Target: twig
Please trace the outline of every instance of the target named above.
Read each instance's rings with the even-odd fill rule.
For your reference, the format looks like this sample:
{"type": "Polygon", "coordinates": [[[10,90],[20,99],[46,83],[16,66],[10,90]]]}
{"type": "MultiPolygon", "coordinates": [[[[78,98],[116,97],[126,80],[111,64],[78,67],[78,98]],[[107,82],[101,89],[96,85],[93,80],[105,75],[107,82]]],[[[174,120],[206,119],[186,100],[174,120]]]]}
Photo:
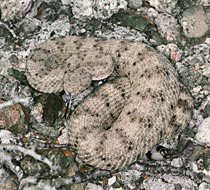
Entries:
{"type": "Polygon", "coordinates": [[[50,167],[51,171],[56,171],[57,168],[54,166],[53,165],[52,161],[51,161],[45,157],[42,156],[36,153],[35,150],[31,149],[28,149],[17,145],[7,144],[0,144],[0,151],[4,152],[5,150],[12,151],[18,151],[24,154],[24,155],[28,155],[34,158],[35,159],[40,161],[46,164],[50,167]]]}
{"type": "Polygon", "coordinates": [[[26,106],[30,104],[32,99],[31,97],[20,98],[18,97],[16,98],[15,98],[12,100],[10,100],[6,102],[0,104],[0,109],[4,108],[5,107],[11,106],[18,103],[21,103],[26,106]]]}

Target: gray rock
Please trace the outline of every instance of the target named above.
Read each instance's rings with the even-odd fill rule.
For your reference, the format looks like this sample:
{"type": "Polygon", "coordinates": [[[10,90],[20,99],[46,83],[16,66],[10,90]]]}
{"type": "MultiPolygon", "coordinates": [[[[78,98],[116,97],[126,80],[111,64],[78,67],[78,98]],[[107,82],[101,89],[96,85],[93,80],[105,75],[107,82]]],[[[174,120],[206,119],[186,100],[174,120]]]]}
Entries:
{"type": "Polygon", "coordinates": [[[123,0],[117,0],[113,1],[107,0],[100,1],[84,0],[79,0],[75,1],[72,1],[72,11],[74,15],[74,17],[81,19],[88,19],[92,18],[101,19],[105,19],[110,18],[113,14],[118,12],[120,8],[121,9],[126,9],[127,7],[127,1],[123,0]]]}
{"type": "Polygon", "coordinates": [[[208,145],[210,145],[210,117],[209,117],[205,119],[204,120],[198,128],[197,135],[196,133],[195,138],[199,144],[208,145]]]}
{"type": "Polygon", "coordinates": [[[88,183],[85,190],[102,190],[104,189],[100,186],[95,184],[89,183],[88,183]]]}
{"type": "Polygon", "coordinates": [[[155,20],[155,22],[157,26],[158,30],[162,37],[166,39],[168,42],[177,41],[179,34],[179,28],[178,24],[176,20],[172,15],[166,13],[162,13],[158,15],[158,16],[155,20]]]}
{"type": "Polygon", "coordinates": [[[135,9],[140,8],[142,5],[142,0],[128,0],[128,6],[135,9]]]}
{"type": "Polygon", "coordinates": [[[201,37],[209,30],[209,26],[207,22],[207,17],[203,8],[204,7],[198,6],[194,7],[191,7],[187,9],[183,12],[182,18],[180,22],[182,26],[183,30],[184,33],[186,37],[191,38],[196,38],[201,37]]]}
{"type": "Polygon", "coordinates": [[[179,0],[147,0],[150,4],[152,6],[159,11],[162,12],[172,13],[174,10],[178,1],[179,0]]]}
{"type": "Polygon", "coordinates": [[[145,180],[141,186],[141,188],[143,188],[149,190],[161,190],[165,189],[170,190],[182,189],[189,190],[195,190],[197,189],[197,185],[190,179],[186,179],[180,176],[174,176],[169,174],[166,174],[162,175],[156,175],[156,177],[149,177],[145,180]]]}

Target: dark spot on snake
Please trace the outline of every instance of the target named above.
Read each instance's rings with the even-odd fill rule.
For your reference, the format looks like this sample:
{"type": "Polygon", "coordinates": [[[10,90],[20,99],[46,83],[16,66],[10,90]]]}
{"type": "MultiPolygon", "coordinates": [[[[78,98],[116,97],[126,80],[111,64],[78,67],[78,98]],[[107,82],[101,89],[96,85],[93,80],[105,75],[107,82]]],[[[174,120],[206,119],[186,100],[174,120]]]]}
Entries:
{"type": "Polygon", "coordinates": [[[140,77],[142,78],[144,75],[145,74],[141,74],[140,77]]]}
{"type": "Polygon", "coordinates": [[[125,97],[125,93],[123,93],[120,95],[124,98],[125,97]]]}
{"type": "Polygon", "coordinates": [[[165,99],[162,95],[161,97],[161,101],[164,102],[165,100],[165,99]]]}
{"type": "Polygon", "coordinates": [[[174,123],[176,121],[176,117],[178,116],[174,115],[173,115],[170,121],[170,123],[174,123]]]}
{"type": "Polygon", "coordinates": [[[107,159],[104,157],[102,157],[102,160],[105,161],[107,159]]]}
{"type": "Polygon", "coordinates": [[[136,62],[134,62],[133,65],[134,67],[136,64],[136,62]]]}
{"type": "Polygon", "coordinates": [[[128,50],[128,47],[125,47],[124,49],[125,51],[128,50]]]}
{"type": "Polygon", "coordinates": [[[151,98],[155,99],[157,97],[153,94],[152,93],[151,98]]]}
{"type": "Polygon", "coordinates": [[[117,53],[117,57],[121,57],[121,54],[119,53],[117,53]]]}
{"type": "Polygon", "coordinates": [[[106,165],[107,167],[111,167],[111,164],[110,163],[106,165]]]}
{"type": "Polygon", "coordinates": [[[128,151],[132,150],[132,146],[129,146],[128,149],[128,151]]]}
{"type": "Polygon", "coordinates": [[[107,102],[106,105],[108,108],[110,105],[110,103],[107,102]]]}
{"type": "Polygon", "coordinates": [[[137,92],[136,95],[139,95],[140,93],[141,92],[137,92]]]}
{"type": "Polygon", "coordinates": [[[148,128],[150,128],[154,125],[152,123],[148,123],[148,128]]]}
{"type": "Polygon", "coordinates": [[[114,118],[114,116],[110,111],[109,115],[113,118],[114,118]]]}
{"type": "Polygon", "coordinates": [[[94,115],[97,117],[99,117],[99,114],[97,113],[94,115]]]}
{"type": "Polygon", "coordinates": [[[174,107],[171,103],[171,108],[173,111],[174,107]]]}

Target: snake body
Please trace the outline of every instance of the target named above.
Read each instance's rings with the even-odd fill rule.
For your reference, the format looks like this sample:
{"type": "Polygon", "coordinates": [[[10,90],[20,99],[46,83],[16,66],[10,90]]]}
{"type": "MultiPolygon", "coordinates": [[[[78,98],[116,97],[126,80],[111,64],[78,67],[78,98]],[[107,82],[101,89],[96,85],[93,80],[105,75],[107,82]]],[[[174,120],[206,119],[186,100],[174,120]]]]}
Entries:
{"type": "Polygon", "coordinates": [[[78,157],[87,164],[104,169],[110,169],[123,167],[137,160],[137,158],[142,156],[163,138],[169,138],[185,127],[191,118],[192,100],[185,88],[178,80],[177,74],[173,66],[169,63],[167,59],[158,53],[152,48],[142,43],[131,42],[123,40],[105,40],[93,38],[85,38],[71,36],[63,38],[58,38],[42,43],[29,55],[26,70],[26,75],[30,84],[36,89],[43,92],[57,92],[62,90],[76,94],[82,91],[90,85],[92,80],[99,80],[108,77],[115,70],[120,76],[106,83],[98,88],[81,103],[75,110],[68,121],[69,139],[71,146],[77,150],[78,157]]]}

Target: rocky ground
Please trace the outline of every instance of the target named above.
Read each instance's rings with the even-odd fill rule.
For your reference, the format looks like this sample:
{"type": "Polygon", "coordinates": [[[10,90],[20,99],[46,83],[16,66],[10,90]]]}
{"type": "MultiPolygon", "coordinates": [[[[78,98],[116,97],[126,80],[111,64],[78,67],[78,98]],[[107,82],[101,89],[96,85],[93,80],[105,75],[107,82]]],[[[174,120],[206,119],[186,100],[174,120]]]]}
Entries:
{"type": "MultiPolygon", "coordinates": [[[[101,0],[97,1],[87,0],[0,0],[0,104],[0,189],[9,190],[21,189],[28,190],[139,190],[197,190],[210,190],[210,59],[210,0],[101,0]],[[174,64],[181,80],[188,88],[194,99],[194,106],[193,117],[189,127],[173,139],[167,140],[161,143],[175,154],[171,159],[160,158],[156,147],[151,151],[153,160],[149,160],[145,157],[132,165],[118,171],[100,171],[83,165],[75,156],[74,152],[64,149],[55,147],[66,141],[64,113],[66,98],[64,94],[44,94],[36,91],[30,87],[24,74],[27,55],[38,44],[52,37],[67,35],[90,36],[105,38],[112,38],[143,42],[149,44],[167,57],[174,64]],[[47,149],[41,148],[44,143],[53,143],[55,146],[47,149]]],[[[84,96],[89,94],[99,83],[94,83],[89,89],[73,98],[72,110],[84,96]]]]}

